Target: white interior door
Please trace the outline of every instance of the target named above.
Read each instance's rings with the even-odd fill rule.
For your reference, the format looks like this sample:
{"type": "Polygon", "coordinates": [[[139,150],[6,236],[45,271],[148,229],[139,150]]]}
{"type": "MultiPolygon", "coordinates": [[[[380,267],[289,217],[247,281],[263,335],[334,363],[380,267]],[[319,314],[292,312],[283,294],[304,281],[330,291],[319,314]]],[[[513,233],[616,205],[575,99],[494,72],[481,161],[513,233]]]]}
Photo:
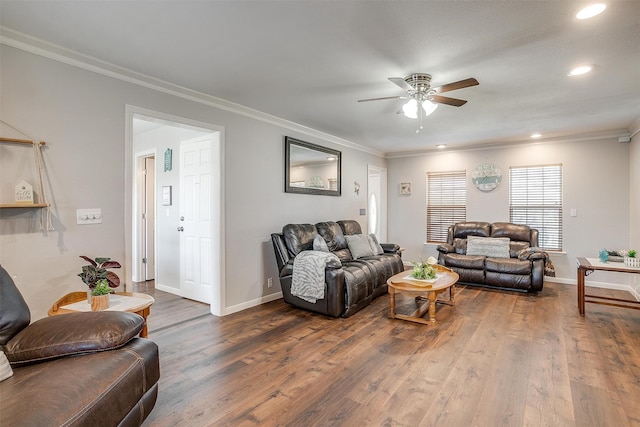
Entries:
{"type": "Polygon", "coordinates": [[[180,237],[180,287],[184,297],[211,304],[212,296],[212,205],[211,193],[212,179],[212,150],[213,142],[211,136],[208,136],[180,142],[180,220],[178,226],[180,237]]]}
{"type": "Polygon", "coordinates": [[[145,182],[143,224],[142,229],[144,234],[143,241],[143,280],[153,280],[155,277],[155,157],[145,157],[145,172],[144,176],[145,182]]]}

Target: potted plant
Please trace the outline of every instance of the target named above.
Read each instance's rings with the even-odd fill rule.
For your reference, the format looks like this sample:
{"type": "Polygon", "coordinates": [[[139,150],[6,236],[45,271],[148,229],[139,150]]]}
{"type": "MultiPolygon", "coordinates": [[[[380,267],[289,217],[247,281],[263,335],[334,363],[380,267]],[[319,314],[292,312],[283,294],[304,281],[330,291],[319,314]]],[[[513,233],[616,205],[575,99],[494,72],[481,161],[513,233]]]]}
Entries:
{"type": "Polygon", "coordinates": [[[89,288],[88,295],[88,301],[91,302],[91,292],[97,285],[98,281],[105,280],[109,288],[117,288],[120,283],[120,278],[113,272],[107,270],[111,268],[121,268],[120,263],[105,257],[96,257],[95,260],[85,256],[81,256],[79,257],[90,263],[82,267],[82,272],[78,274],[78,275],[89,288]]]}
{"type": "Polygon", "coordinates": [[[625,266],[632,267],[640,267],[640,258],[636,258],[637,252],[635,249],[630,249],[624,257],[624,262],[625,266]]]}
{"type": "Polygon", "coordinates": [[[109,307],[109,295],[112,291],[111,287],[106,279],[99,279],[91,290],[91,307],[92,311],[104,310],[109,307]]]}
{"type": "Polygon", "coordinates": [[[412,262],[413,268],[411,276],[417,279],[424,280],[432,280],[436,278],[436,268],[433,266],[437,263],[434,257],[428,257],[426,264],[424,261],[416,262],[412,262]]]}

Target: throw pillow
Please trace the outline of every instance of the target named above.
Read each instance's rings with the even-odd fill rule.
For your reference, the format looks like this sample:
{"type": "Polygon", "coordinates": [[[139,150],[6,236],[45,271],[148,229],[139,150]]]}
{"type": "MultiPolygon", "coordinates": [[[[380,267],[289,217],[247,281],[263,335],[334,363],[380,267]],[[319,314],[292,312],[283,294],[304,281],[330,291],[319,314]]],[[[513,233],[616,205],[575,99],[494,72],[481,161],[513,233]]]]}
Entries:
{"type": "Polygon", "coordinates": [[[72,313],[40,319],[21,331],[7,343],[3,350],[12,366],[29,364],[60,357],[113,349],[124,345],[141,332],[144,321],[142,317],[134,313],[114,311],[101,311],[99,312],[84,312],[72,313]]]}
{"type": "Polygon", "coordinates": [[[363,234],[354,234],[345,236],[347,243],[349,249],[354,259],[360,258],[373,255],[373,252],[369,240],[368,236],[363,234]]]}
{"type": "Polygon", "coordinates": [[[384,251],[382,247],[379,243],[375,235],[376,234],[371,233],[370,235],[369,233],[369,242],[372,249],[374,255],[379,255],[384,253],[384,251]]]}
{"type": "Polygon", "coordinates": [[[313,243],[313,250],[317,251],[328,252],[329,252],[329,249],[327,244],[323,237],[321,235],[317,234],[314,238],[313,243]]]}
{"type": "Polygon", "coordinates": [[[13,372],[5,354],[0,349],[0,382],[12,376],[13,372]]]}
{"type": "Polygon", "coordinates": [[[474,236],[467,236],[467,255],[482,255],[495,258],[510,258],[509,246],[510,238],[493,238],[474,236]]]}

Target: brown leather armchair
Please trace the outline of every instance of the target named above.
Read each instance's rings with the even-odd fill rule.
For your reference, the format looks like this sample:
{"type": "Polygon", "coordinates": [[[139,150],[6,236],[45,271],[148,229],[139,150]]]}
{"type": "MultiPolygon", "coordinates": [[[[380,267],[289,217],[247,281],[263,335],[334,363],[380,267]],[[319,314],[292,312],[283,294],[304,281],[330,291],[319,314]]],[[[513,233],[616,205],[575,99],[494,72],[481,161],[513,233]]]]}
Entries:
{"type": "Polygon", "coordinates": [[[30,324],[30,312],[23,298],[6,270],[0,266],[0,347],[11,365],[14,374],[0,382],[0,425],[51,426],[139,426],[153,409],[157,396],[159,373],[159,358],[157,345],[151,341],[137,337],[143,326],[143,318],[133,313],[113,311],[74,313],[41,319],[30,324]]]}

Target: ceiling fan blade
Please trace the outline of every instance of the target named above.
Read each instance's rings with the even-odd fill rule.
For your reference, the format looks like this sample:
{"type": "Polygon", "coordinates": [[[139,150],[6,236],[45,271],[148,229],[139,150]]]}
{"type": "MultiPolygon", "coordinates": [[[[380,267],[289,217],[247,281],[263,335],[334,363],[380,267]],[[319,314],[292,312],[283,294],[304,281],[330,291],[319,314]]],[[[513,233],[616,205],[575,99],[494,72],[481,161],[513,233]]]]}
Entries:
{"type": "Polygon", "coordinates": [[[459,107],[465,104],[468,101],[459,99],[441,96],[435,95],[434,95],[428,99],[432,101],[432,102],[449,105],[459,107]]]}
{"type": "Polygon", "coordinates": [[[391,96],[387,97],[381,97],[377,98],[361,99],[356,102],[364,102],[381,100],[394,99],[403,99],[406,97],[398,96],[391,96]]]}
{"type": "Polygon", "coordinates": [[[443,85],[432,89],[437,93],[442,93],[450,91],[464,88],[477,85],[480,83],[474,78],[469,78],[464,80],[463,80],[443,85]]]}
{"type": "Polygon", "coordinates": [[[407,92],[415,90],[415,88],[406,82],[403,78],[396,77],[392,77],[387,79],[407,92]]]}

